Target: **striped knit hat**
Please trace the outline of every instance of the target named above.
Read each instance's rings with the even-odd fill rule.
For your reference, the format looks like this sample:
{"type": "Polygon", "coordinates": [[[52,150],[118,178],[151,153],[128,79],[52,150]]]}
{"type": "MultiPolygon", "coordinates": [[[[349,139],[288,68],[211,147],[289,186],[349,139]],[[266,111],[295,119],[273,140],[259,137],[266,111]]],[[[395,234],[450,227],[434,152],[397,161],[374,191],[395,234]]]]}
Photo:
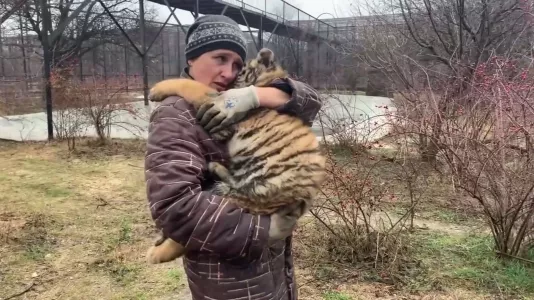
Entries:
{"type": "Polygon", "coordinates": [[[187,60],[195,58],[209,51],[224,49],[230,50],[235,52],[245,61],[247,50],[247,44],[244,35],[236,22],[230,18],[222,15],[206,15],[197,18],[188,30],[186,37],[186,49],[185,51],[187,60]]]}

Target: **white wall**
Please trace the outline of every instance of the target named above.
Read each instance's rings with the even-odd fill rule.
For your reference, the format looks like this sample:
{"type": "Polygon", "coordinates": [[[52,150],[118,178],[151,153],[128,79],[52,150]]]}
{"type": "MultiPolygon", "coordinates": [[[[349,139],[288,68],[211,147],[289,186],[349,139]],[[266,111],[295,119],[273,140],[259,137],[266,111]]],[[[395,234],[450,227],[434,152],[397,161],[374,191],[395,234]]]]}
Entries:
{"type": "MultiPolygon", "coordinates": [[[[375,97],[359,95],[335,95],[332,97],[325,97],[325,103],[323,108],[323,112],[338,122],[345,122],[349,120],[357,120],[359,130],[366,130],[376,122],[383,122],[383,118],[380,116],[384,111],[376,106],[387,105],[391,107],[391,99],[383,97],[375,97]]],[[[42,141],[47,140],[46,112],[14,116],[0,117],[0,138],[21,141],[42,141]]],[[[146,138],[149,114],[153,108],[153,103],[146,108],[142,101],[131,102],[138,112],[140,112],[140,117],[134,118],[131,114],[125,113],[118,115],[118,120],[141,127],[142,131],[140,132],[132,126],[129,130],[115,126],[111,128],[110,136],[113,138],[146,138]]],[[[322,135],[322,128],[326,129],[326,135],[330,134],[328,128],[332,127],[326,118],[322,118],[324,126],[322,127],[319,119],[313,124],[312,128],[318,136],[322,135]]],[[[89,129],[83,134],[86,136],[96,136],[94,130],[89,129]]],[[[381,130],[373,133],[378,137],[386,133],[381,130]]]]}

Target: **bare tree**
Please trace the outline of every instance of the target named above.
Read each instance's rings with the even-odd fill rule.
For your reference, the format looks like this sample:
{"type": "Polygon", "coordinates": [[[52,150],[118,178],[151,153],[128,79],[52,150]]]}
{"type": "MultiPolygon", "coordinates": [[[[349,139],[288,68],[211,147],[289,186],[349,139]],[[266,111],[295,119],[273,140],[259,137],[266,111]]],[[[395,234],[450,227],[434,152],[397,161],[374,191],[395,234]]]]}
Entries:
{"type": "Polygon", "coordinates": [[[420,1],[408,0],[397,0],[389,1],[369,2],[359,8],[372,14],[363,18],[358,10],[354,13],[359,21],[346,34],[346,42],[342,50],[359,60],[363,61],[373,70],[378,70],[386,80],[384,87],[396,95],[396,106],[412,124],[426,124],[413,129],[426,131],[418,133],[418,141],[422,158],[434,162],[440,149],[439,142],[445,121],[451,118],[458,105],[465,104],[457,101],[472,101],[471,97],[462,97],[473,85],[474,72],[480,64],[493,55],[500,56],[523,57],[532,48],[534,31],[532,26],[531,7],[521,0],[424,0],[420,1]],[[424,90],[432,92],[430,94],[420,93],[424,90]],[[430,107],[433,115],[427,115],[430,107]],[[356,35],[357,39],[351,38],[351,34],[356,35]],[[439,97],[430,96],[438,93],[439,97]]]}
{"type": "Polygon", "coordinates": [[[1,0],[0,3],[0,25],[2,24],[8,19],[25,4],[27,0],[1,0]]]}
{"type": "MultiPolygon", "coordinates": [[[[47,9],[52,21],[51,28],[49,32],[49,43],[52,53],[52,66],[62,67],[71,63],[95,47],[108,43],[124,43],[119,29],[97,0],[85,0],[81,1],[71,0],[51,0],[47,9]]],[[[104,0],[106,7],[115,17],[123,29],[130,31],[138,26],[139,15],[131,1],[123,0],[104,0]]],[[[28,30],[36,33],[38,39],[42,42],[42,12],[39,0],[28,0],[23,9],[23,16],[29,25],[28,30]]],[[[147,11],[145,18],[149,19],[153,18],[153,12],[147,11]]]]}
{"type": "MultiPolygon", "coordinates": [[[[472,80],[474,71],[481,62],[485,62],[492,55],[524,54],[532,48],[533,42],[532,38],[534,33],[532,26],[530,15],[532,8],[524,0],[478,0],[474,1],[456,0],[396,0],[392,1],[381,1],[379,5],[367,3],[365,9],[374,15],[372,25],[376,27],[378,25],[394,28],[397,37],[405,40],[406,55],[429,68],[447,75],[451,81],[458,82],[458,92],[464,91],[472,80]]],[[[396,74],[402,76],[400,79],[406,83],[410,83],[410,78],[404,74],[396,74]]],[[[380,63],[376,66],[376,60],[370,65],[376,67],[383,67],[380,63]]]]}

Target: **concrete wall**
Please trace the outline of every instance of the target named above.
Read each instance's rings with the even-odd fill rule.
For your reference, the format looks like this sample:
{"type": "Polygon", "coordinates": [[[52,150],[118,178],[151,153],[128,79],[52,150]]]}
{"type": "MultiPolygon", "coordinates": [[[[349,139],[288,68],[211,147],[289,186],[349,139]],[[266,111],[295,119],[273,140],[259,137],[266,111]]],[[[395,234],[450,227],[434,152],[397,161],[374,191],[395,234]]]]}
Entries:
{"type": "MultiPolygon", "coordinates": [[[[328,115],[329,119],[337,120],[337,122],[343,122],[349,119],[357,120],[361,123],[374,123],[382,111],[378,106],[388,105],[391,106],[391,99],[383,97],[372,97],[360,95],[335,95],[329,96],[323,95],[325,100],[322,112],[322,115],[328,115]]],[[[46,113],[35,113],[31,114],[4,117],[0,117],[0,138],[19,141],[42,141],[47,140],[47,136],[46,113]]],[[[111,128],[110,136],[114,138],[147,138],[148,120],[150,113],[154,108],[152,103],[147,107],[144,106],[143,101],[137,101],[132,103],[139,114],[138,118],[126,113],[118,115],[116,121],[127,123],[136,125],[124,128],[117,126],[111,128]],[[141,127],[140,131],[135,127],[141,127]]],[[[323,130],[318,119],[311,129],[318,135],[322,135],[323,130]]],[[[83,132],[83,136],[96,136],[95,131],[90,128],[83,132]]]]}

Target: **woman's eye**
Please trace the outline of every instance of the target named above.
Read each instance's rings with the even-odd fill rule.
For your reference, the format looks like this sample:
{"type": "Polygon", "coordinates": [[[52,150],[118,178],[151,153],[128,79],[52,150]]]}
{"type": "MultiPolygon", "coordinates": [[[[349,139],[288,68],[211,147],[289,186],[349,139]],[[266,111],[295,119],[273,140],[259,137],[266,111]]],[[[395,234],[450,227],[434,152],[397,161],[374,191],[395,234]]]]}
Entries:
{"type": "Polygon", "coordinates": [[[225,63],[226,61],[226,57],[222,56],[217,56],[216,59],[219,63],[225,63]]]}

